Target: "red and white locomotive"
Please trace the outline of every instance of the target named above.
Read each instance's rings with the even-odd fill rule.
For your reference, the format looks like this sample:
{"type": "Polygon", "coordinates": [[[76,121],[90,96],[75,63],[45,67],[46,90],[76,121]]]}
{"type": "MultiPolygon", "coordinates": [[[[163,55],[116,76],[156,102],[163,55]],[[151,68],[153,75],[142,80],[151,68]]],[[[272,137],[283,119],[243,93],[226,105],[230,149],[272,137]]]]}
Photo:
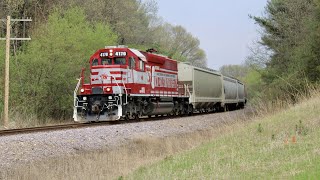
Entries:
{"type": "Polygon", "coordinates": [[[178,69],[176,61],[164,56],[154,54],[150,52],[144,52],[122,46],[114,46],[98,50],[90,57],[90,83],[84,84],[84,68],[82,71],[81,77],[75,91],[74,112],[74,120],[78,122],[107,121],[119,120],[121,118],[131,119],[146,116],[179,113],[188,113],[192,111],[188,106],[188,97],[183,90],[179,91],[178,78],[178,69]]]}
{"type": "Polygon", "coordinates": [[[74,93],[74,115],[73,117],[76,122],[111,121],[122,119],[135,119],[142,116],[163,115],[181,115],[190,114],[194,112],[205,112],[224,111],[227,109],[232,109],[243,108],[246,103],[246,94],[244,84],[235,78],[224,76],[219,72],[205,68],[196,67],[185,63],[180,63],[165,56],[154,54],[152,48],[146,52],[140,51],[122,46],[115,46],[101,49],[94,53],[90,59],[90,83],[85,85],[84,68],[74,93]]]}

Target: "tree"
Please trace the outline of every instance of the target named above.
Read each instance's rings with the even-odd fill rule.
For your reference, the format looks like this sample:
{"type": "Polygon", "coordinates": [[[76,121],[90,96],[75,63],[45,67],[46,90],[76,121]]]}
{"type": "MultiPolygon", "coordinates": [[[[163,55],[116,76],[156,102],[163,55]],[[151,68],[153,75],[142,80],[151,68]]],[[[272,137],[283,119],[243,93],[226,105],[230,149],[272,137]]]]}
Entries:
{"type": "Polygon", "coordinates": [[[117,37],[107,24],[98,23],[94,25],[90,25],[86,20],[85,13],[83,9],[76,7],[65,11],[61,9],[56,9],[49,17],[48,22],[37,29],[32,35],[33,39],[27,47],[25,51],[18,55],[16,61],[11,61],[13,69],[12,78],[12,92],[12,106],[27,107],[35,112],[38,116],[65,117],[70,115],[72,110],[73,92],[76,83],[76,78],[79,77],[81,67],[88,62],[90,55],[94,53],[97,49],[104,47],[106,45],[112,45],[116,43],[117,37]]]}
{"type": "Polygon", "coordinates": [[[270,0],[266,6],[266,17],[253,17],[257,24],[263,28],[263,34],[260,42],[265,48],[270,56],[266,61],[258,61],[262,60],[256,56],[251,56],[251,64],[261,64],[264,69],[261,73],[263,81],[271,88],[277,98],[278,97],[283,95],[292,97],[296,94],[305,90],[306,86],[309,82],[314,82],[319,81],[320,75],[317,70],[320,55],[316,49],[319,45],[317,41],[317,24],[319,24],[319,20],[315,14],[316,10],[316,1],[310,0],[303,1],[299,0],[270,0]]]}
{"type": "Polygon", "coordinates": [[[191,34],[187,30],[181,26],[174,26],[168,23],[165,23],[155,28],[154,33],[154,40],[156,45],[161,53],[165,54],[172,58],[182,61],[186,61],[196,65],[202,66],[206,66],[206,55],[203,50],[199,48],[200,41],[191,34]]]}
{"type": "Polygon", "coordinates": [[[249,70],[249,67],[247,67],[244,65],[225,65],[220,68],[220,72],[225,75],[233,77],[240,79],[245,77],[247,74],[249,70]]]}

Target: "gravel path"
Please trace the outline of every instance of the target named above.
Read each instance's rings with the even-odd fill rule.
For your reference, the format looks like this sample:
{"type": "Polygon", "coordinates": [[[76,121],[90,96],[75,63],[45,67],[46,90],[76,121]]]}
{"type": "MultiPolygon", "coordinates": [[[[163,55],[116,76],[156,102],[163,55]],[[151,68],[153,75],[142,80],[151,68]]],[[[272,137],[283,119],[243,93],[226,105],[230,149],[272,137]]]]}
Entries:
{"type": "Polygon", "coordinates": [[[10,169],[22,164],[40,160],[50,157],[55,157],[65,155],[71,155],[85,151],[103,150],[117,147],[131,142],[131,140],[137,137],[142,136],[163,137],[170,136],[203,130],[216,126],[220,123],[231,121],[237,117],[245,117],[248,110],[240,110],[226,113],[199,115],[188,117],[169,119],[158,121],[149,121],[108,126],[93,127],[71,130],[64,130],[49,132],[41,132],[29,134],[15,135],[0,137],[0,170],[10,169]]]}

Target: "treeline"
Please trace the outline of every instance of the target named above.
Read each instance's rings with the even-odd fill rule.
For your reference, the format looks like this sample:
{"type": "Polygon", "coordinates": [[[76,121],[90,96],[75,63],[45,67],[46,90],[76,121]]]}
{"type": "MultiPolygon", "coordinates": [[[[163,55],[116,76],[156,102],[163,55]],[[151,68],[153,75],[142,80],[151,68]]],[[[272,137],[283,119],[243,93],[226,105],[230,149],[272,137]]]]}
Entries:
{"type": "MultiPolygon", "coordinates": [[[[290,99],[294,101],[298,94],[308,93],[308,88],[317,84],[320,82],[320,0],[269,0],[265,9],[265,15],[261,17],[250,17],[261,27],[261,39],[257,44],[252,47],[252,53],[248,58],[245,65],[240,68],[246,69],[249,74],[241,77],[248,82],[249,94],[253,94],[257,97],[274,100],[275,99],[290,99]]],[[[230,68],[224,68],[224,70],[230,70],[230,68]]]]}
{"type": "MultiPolygon", "coordinates": [[[[60,0],[5,0],[0,2],[0,17],[5,18],[10,15],[14,18],[32,18],[32,23],[15,23],[12,27],[12,36],[22,37],[31,36],[32,40],[28,42],[11,41],[10,81],[10,102],[11,116],[19,115],[36,115],[40,118],[72,118],[73,92],[82,67],[86,67],[90,56],[98,49],[110,45],[121,44],[144,50],[151,48],[157,49],[159,53],[164,54],[181,61],[185,61],[202,66],[206,66],[206,56],[203,50],[199,48],[199,40],[182,27],[169,24],[163,21],[157,14],[158,7],[155,1],[125,0],[72,0],[68,1],[60,0]]],[[[0,41],[0,67],[0,73],[4,78],[4,69],[5,43],[0,41]]],[[[4,38],[6,27],[2,22],[0,34],[4,38]]],[[[0,101],[3,102],[3,86],[0,86],[0,101]]],[[[0,107],[1,112],[3,104],[1,102],[0,107]]],[[[4,85],[2,77],[0,83],[4,85]]]]}

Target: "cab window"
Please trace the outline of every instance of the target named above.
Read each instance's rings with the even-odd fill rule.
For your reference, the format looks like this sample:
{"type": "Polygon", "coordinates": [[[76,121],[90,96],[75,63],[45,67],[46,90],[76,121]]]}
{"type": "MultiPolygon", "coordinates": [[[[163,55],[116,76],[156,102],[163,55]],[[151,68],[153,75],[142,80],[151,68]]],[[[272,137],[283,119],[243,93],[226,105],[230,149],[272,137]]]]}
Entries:
{"type": "Polygon", "coordinates": [[[127,64],[126,63],[126,58],[122,57],[117,57],[119,58],[114,58],[114,64],[121,65],[127,64]]]}
{"type": "Polygon", "coordinates": [[[141,59],[139,62],[139,68],[140,70],[144,71],[144,63],[141,59]]]}
{"type": "Polygon", "coordinates": [[[132,57],[130,57],[129,60],[129,68],[131,69],[135,69],[136,65],[135,64],[135,59],[132,57]]]}
{"type": "Polygon", "coordinates": [[[97,66],[98,64],[98,59],[93,59],[92,62],[92,66],[97,66]]]}
{"type": "Polygon", "coordinates": [[[112,63],[112,59],[108,58],[103,58],[102,61],[102,65],[111,65],[112,63]]]}

